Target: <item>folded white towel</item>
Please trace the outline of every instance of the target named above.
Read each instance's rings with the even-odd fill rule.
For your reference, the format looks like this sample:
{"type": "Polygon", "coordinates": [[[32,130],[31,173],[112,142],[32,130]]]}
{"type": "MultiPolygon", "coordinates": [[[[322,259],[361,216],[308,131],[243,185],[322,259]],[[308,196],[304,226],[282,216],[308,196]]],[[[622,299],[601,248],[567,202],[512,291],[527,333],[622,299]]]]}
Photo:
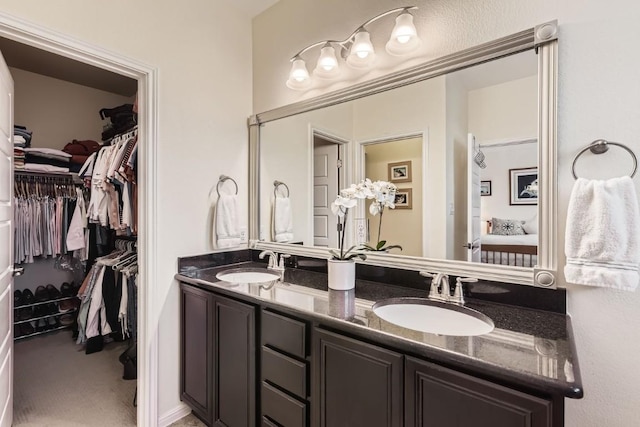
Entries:
{"type": "Polygon", "coordinates": [[[640,278],[638,270],[640,263],[640,214],[635,189],[630,177],[623,177],[606,180],[589,180],[578,178],[574,185],[568,207],[565,242],[565,252],[567,259],[567,264],[564,269],[566,280],[571,283],[631,290],[635,290],[640,278]]]}
{"type": "Polygon", "coordinates": [[[216,244],[217,248],[227,248],[237,246],[241,244],[240,233],[238,222],[238,203],[236,195],[221,194],[218,200],[215,209],[216,244]]]}
{"type": "Polygon", "coordinates": [[[28,148],[24,148],[24,151],[29,153],[36,154],[49,154],[64,157],[70,158],[73,156],[72,155],[63,151],[58,149],[38,147],[30,147],[28,148]]]}
{"type": "Polygon", "coordinates": [[[291,200],[287,197],[276,196],[274,201],[273,212],[273,220],[274,242],[287,242],[293,240],[293,223],[291,207],[291,200]]]}

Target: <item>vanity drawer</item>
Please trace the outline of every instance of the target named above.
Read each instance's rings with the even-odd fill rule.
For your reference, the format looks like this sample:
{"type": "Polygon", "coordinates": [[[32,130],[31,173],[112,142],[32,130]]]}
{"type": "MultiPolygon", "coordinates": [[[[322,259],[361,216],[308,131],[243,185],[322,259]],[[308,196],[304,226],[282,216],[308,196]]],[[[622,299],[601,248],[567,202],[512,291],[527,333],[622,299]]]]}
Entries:
{"type": "Polygon", "coordinates": [[[278,425],[272,422],[267,418],[266,417],[262,417],[261,427],[279,427],[278,425]]]}
{"type": "Polygon", "coordinates": [[[262,344],[268,346],[281,350],[291,355],[303,358],[307,355],[307,339],[306,335],[307,327],[306,323],[269,311],[262,311],[262,323],[261,327],[262,335],[262,344]]]}
{"type": "Polygon", "coordinates": [[[293,359],[267,347],[262,347],[262,370],[263,380],[273,383],[303,399],[307,398],[307,363],[293,359]]]}
{"type": "Polygon", "coordinates": [[[290,396],[263,382],[262,385],[262,406],[263,422],[266,417],[285,427],[305,427],[307,423],[307,408],[305,404],[290,396]]]}

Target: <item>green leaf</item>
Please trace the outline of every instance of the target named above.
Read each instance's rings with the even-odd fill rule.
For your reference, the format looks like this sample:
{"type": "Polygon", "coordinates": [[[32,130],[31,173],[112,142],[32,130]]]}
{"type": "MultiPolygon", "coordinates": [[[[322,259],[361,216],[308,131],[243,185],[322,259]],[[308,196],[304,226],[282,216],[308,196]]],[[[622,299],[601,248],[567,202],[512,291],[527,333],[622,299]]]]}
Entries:
{"type": "Polygon", "coordinates": [[[363,250],[372,251],[376,251],[376,249],[369,245],[363,244],[362,247],[363,250]]]}
{"type": "Polygon", "coordinates": [[[378,251],[382,249],[386,243],[386,240],[382,240],[380,241],[379,241],[376,247],[376,251],[377,249],[378,251]]]}
{"type": "Polygon", "coordinates": [[[386,246],[385,250],[396,249],[400,249],[402,252],[403,248],[399,245],[391,245],[387,247],[386,246]]]}

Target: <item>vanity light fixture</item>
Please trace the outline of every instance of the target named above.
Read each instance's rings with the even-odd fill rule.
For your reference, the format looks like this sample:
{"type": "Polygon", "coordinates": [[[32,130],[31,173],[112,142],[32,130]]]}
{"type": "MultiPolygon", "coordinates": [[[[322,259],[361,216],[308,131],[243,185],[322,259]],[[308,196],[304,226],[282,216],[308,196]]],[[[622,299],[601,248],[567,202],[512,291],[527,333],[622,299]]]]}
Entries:
{"type": "Polygon", "coordinates": [[[366,27],[370,24],[382,18],[399,12],[396,18],[396,23],[389,40],[386,44],[386,51],[393,56],[399,56],[408,54],[414,51],[421,45],[421,41],[417,33],[410,10],[417,9],[415,5],[390,10],[375,16],[360,26],[348,37],[344,40],[325,40],[307,46],[291,58],[292,66],[286,86],[294,90],[303,90],[311,86],[311,78],[302,55],[313,48],[322,46],[316,66],[313,72],[313,76],[322,79],[335,79],[340,73],[340,64],[336,54],[336,47],[340,47],[340,55],[350,67],[357,69],[366,69],[372,65],[376,57],[375,49],[371,41],[371,36],[366,27]]]}

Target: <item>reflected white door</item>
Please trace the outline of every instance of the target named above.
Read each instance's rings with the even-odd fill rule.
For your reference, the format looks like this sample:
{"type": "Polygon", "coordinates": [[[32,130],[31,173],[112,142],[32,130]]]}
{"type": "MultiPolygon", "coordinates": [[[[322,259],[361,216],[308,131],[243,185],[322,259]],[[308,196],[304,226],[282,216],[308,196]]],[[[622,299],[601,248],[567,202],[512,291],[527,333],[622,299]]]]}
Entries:
{"type": "Polygon", "coordinates": [[[13,278],[13,196],[13,81],[3,57],[0,54],[0,412],[0,427],[8,427],[12,425],[13,409],[13,301],[12,294],[13,278]]]}
{"type": "Polygon", "coordinates": [[[468,251],[467,260],[473,262],[480,262],[481,254],[480,242],[481,232],[481,223],[480,214],[481,210],[480,173],[480,167],[475,160],[475,137],[469,132],[468,137],[467,183],[467,193],[468,198],[467,203],[467,249],[468,251]]]}
{"type": "Polygon", "coordinates": [[[329,247],[334,248],[338,246],[337,237],[337,217],[331,212],[330,205],[338,193],[338,180],[339,170],[338,166],[339,158],[339,144],[314,145],[314,166],[313,170],[314,176],[314,189],[313,193],[314,209],[313,227],[314,237],[314,246],[329,247]]]}

